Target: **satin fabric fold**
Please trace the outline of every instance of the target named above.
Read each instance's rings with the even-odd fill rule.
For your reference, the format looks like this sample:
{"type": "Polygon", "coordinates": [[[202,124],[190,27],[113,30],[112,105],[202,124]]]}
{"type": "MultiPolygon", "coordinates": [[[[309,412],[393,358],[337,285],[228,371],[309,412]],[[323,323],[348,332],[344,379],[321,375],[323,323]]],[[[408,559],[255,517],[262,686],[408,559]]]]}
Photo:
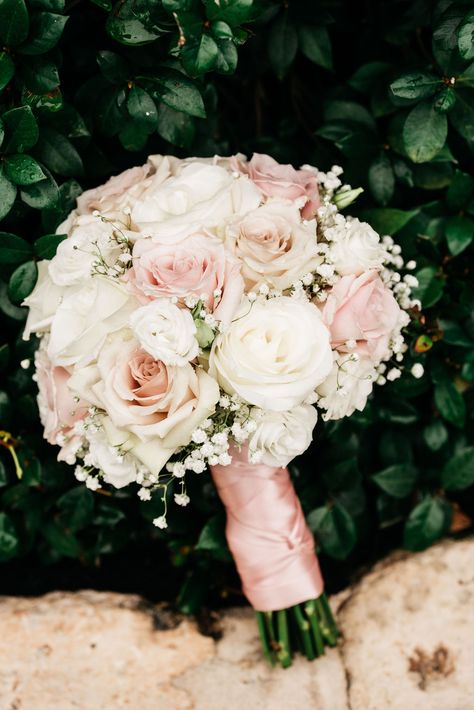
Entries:
{"type": "Polygon", "coordinates": [[[315,551],[314,538],[307,525],[287,469],[248,463],[246,446],[240,451],[234,447],[231,452],[233,462],[227,466],[211,466],[211,473],[220,497],[226,508],[227,516],[226,537],[242,581],[244,593],[254,608],[259,611],[273,611],[286,608],[305,601],[319,597],[323,590],[324,585],[315,551]]]}

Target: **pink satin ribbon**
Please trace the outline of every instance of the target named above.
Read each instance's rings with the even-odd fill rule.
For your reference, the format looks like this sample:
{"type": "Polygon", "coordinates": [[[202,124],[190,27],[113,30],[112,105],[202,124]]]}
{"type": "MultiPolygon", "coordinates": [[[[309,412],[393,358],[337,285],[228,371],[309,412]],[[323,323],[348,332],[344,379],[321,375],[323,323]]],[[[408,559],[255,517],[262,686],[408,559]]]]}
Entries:
{"type": "Polygon", "coordinates": [[[232,463],[228,466],[211,466],[211,472],[220,497],[226,508],[227,516],[226,537],[242,581],[244,593],[254,608],[260,611],[273,611],[286,608],[320,596],[324,585],[315,551],[314,538],[307,525],[287,469],[276,468],[260,464],[249,464],[247,458],[247,450],[244,446],[240,452],[235,448],[231,451],[232,463]]]}

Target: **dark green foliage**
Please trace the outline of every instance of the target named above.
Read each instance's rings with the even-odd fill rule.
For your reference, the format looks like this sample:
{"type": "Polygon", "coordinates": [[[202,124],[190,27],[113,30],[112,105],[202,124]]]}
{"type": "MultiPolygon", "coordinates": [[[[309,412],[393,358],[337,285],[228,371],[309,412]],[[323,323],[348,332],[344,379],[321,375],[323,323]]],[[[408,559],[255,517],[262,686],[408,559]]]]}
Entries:
{"type": "Polygon", "coordinates": [[[219,595],[237,587],[225,541],[223,512],[208,475],[189,479],[190,507],[184,511],[170,504],[169,530],[160,532],[149,521],[163,510],[159,494],[149,503],[140,503],[132,490],[92,492],[76,484],[70,467],[56,462],[54,450],[42,441],[32,375],[35,343],[20,339],[26,313],[19,305],[36,282],[36,260],[52,257],[62,236],[53,234],[81,192],[154,153],[165,152],[182,156],[266,152],[283,162],[310,163],[326,170],[341,163],[347,183],[366,190],[351,210],[383,234],[397,235],[406,262],[416,260],[417,293],[424,312],[415,313],[403,377],[378,390],[366,410],[347,421],[317,424],[314,445],[292,467],[296,487],[317,539],[330,588],[346,583],[356,565],[372,561],[397,544],[419,551],[456,527],[457,510],[465,522],[474,516],[474,318],[473,244],[474,236],[474,18],[470,1],[386,0],[365,6],[347,1],[207,0],[101,0],[66,3],[55,0],[0,0],[0,367],[2,374],[0,397],[0,559],[5,565],[11,590],[27,590],[26,570],[48,563],[53,571],[66,563],[89,570],[110,560],[122,560],[127,573],[105,583],[141,592],[144,578],[127,574],[132,561],[147,558],[146,587],[159,596],[177,596],[185,611],[196,611],[208,598],[210,584],[219,595]],[[409,371],[415,361],[424,364],[425,376],[416,380],[409,371]],[[16,452],[24,474],[18,481],[10,448],[16,452]]]}

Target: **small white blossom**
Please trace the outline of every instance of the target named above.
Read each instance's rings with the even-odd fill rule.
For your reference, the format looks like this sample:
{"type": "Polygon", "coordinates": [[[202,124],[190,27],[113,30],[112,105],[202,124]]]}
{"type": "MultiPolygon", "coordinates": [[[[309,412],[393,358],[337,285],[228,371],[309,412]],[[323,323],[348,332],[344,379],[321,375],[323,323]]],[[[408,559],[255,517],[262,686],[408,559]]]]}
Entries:
{"type": "Polygon", "coordinates": [[[207,440],[208,437],[206,433],[203,429],[199,428],[198,428],[193,431],[192,436],[192,438],[191,436],[193,442],[198,444],[203,443],[207,440]]]}
{"type": "Polygon", "coordinates": [[[160,516],[154,519],[153,520],[153,525],[154,525],[160,529],[164,529],[168,527],[168,525],[165,516],[160,516]]]}
{"type": "Polygon", "coordinates": [[[418,263],[414,260],[410,260],[405,264],[406,269],[410,270],[414,270],[416,268],[417,264],[418,263]]]}
{"type": "Polygon", "coordinates": [[[401,376],[401,372],[400,369],[396,368],[391,368],[387,373],[386,378],[387,376],[387,380],[392,381],[396,380],[397,379],[401,376]]]}
{"type": "Polygon", "coordinates": [[[138,491],[138,497],[143,501],[149,501],[151,498],[151,492],[148,488],[141,487],[138,491]]]}
{"type": "Polygon", "coordinates": [[[27,369],[29,368],[30,364],[30,359],[22,359],[20,363],[21,368],[26,370],[27,369]]]}
{"type": "Polygon", "coordinates": [[[417,379],[421,378],[424,374],[424,368],[422,364],[420,363],[415,363],[412,367],[410,371],[413,377],[417,379]]]}
{"type": "Polygon", "coordinates": [[[88,476],[85,482],[87,487],[91,490],[96,490],[100,487],[100,483],[98,479],[96,477],[92,476],[88,476]]]}
{"type": "Polygon", "coordinates": [[[188,505],[190,501],[190,499],[188,495],[184,493],[179,493],[181,494],[174,494],[174,500],[177,505],[182,506],[184,507],[188,505]]]}

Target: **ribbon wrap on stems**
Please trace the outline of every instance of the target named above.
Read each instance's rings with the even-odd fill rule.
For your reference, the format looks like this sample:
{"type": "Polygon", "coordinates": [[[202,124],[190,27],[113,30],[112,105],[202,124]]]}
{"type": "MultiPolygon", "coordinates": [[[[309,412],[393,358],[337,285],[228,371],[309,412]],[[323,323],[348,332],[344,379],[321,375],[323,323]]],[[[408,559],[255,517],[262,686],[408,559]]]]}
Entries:
{"type": "Polygon", "coordinates": [[[227,516],[226,537],[242,581],[243,590],[251,605],[258,611],[276,611],[319,597],[323,591],[323,581],[315,551],[314,538],[306,523],[299,499],[296,494],[287,469],[249,463],[247,446],[239,450],[233,446],[231,464],[227,466],[211,466],[211,473],[220,497],[226,508],[227,516]]]}

